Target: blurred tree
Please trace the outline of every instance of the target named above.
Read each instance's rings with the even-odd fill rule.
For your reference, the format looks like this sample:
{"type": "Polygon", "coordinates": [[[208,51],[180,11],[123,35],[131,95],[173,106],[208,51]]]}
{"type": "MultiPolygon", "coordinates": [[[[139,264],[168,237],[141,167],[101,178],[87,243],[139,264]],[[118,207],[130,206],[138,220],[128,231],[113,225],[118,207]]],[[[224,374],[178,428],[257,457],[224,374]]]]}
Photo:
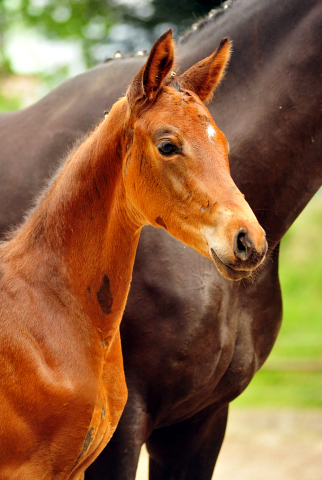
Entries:
{"type": "MultiPolygon", "coordinates": [[[[112,27],[119,25],[133,27],[132,35],[139,35],[138,30],[145,30],[150,45],[155,37],[155,27],[161,24],[173,25],[176,32],[180,33],[190,25],[207,14],[209,10],[220,4],[221,0],[75,0],[0,0],[0,59],[2,71],[11,71],[10,59],[6,56],[4,46],[6,39],[6,33],[10,28],[20,26],[22,30],[28,28],[48,39],[73,40],[81,41],[82,49],[87,66],[91,66],[98,61],[95,53],[95,47],[109,41],[109,35],[112,27]]],[[[122,29],[121,36],[119,30],[114,45],[118,40],[121,46],[131,53],[137,48],[137,42],[126,39],[126,28],[122,29]]]]}
{"type": "Polygon", "coordinates": [[[2,60],[2,68],[10,68],[10,60],[6,58],[4,52],[5,32],[9,30],[13,27],[19,26],[23,29],[30,28],[35,32],[49,39],[56,39],[81,40],[83,53],[88,66],[92,61],[91,48],[93,44],[100,42],[108,36],[109,28],[113,25],[121,20],[121,16],[116,7],[111,1],[91,0],[0,0],[0,25],[2,34],[0,38],[0,44],[2,60]]]}
{"type": "Polygon", "coordinates": [[[195,22],[207,15],[210,10],[222,4],[223,0],[178,0],[175,2],[172,0],[150,0],[148,9],[140,6],[132,8],[128,7],[124,15],[127,20],[135,24],[136,23],[147,29],[153,29],[159,24],[172,24],[177,27],[178,32],[181,33],[195,22]],[[146,13],[150,11],[150,15],[146,13]]]}

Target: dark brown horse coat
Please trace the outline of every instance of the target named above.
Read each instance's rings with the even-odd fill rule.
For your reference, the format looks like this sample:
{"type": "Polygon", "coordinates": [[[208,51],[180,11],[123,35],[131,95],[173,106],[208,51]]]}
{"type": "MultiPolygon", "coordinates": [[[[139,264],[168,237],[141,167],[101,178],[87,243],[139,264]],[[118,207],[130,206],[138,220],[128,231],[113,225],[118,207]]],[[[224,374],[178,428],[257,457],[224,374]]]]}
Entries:
{"type": "MultiPolygon", "coordinates": [[[[139,245],[130,295],[123,320],[121,332],[129,399],[116,433],[104,452],[85,474],[88,479],[134,479],[140,446],[146,441],[151,458],[151,479],[210,479],[223,438],[229,402],[245,388],[272,348],[280,325],[282,310],[278,273],[278,245],[284,234],[322,183],[322,148],[322,0],[299,1],[235,0],[191,34],[178,48],[182,70],[209,54],[223,35],[230,35],[234,42],[234,52],[227,77],[209,107],[229,139],[231,173],[267,232],[271,255],[253,282],[232,283],[221,278],[211,263],[170,237],[162,230],[143,229],[139,245]]],[[[113,60],[63,84],[33,107],[1,117],[0,142],[4,157],[1,161],[1,192],[5,192],[0,214],[2,228],[18,220],[52,163],[62,154],[75,137],[88,129],[125,89],[143,58],[113,60]],[[109,96],[101,97],[100,81],[109,85],[109,96]]]]}

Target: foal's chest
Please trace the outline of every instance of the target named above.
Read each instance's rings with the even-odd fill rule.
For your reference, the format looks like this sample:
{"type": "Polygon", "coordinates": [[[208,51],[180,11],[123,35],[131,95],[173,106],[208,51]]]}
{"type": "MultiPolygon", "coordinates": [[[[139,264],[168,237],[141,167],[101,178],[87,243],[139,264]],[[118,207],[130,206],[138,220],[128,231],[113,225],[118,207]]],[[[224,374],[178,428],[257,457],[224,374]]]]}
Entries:
{"type": "Polygon", "coordinates": [[[127,398],[127,390],[125,380],[119,333],[118,332],[106,355],[102,366],[102,370],[98,380],[98,387],[97,394],[90,423],[80,451],[73,467],[70,479],[77,479],[79,474],[87,468],[99,454],[107,444],[114,432],[116,428],[124,408],[127,398]]]}

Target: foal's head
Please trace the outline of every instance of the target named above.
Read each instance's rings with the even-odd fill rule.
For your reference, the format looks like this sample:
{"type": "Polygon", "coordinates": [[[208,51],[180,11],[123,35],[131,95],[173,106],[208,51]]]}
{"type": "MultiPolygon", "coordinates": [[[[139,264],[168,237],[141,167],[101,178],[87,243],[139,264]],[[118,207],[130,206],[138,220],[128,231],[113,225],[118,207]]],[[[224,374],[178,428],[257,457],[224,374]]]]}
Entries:
{"type": "Polygon", "coordinates": [[[236,280],[247,276],[263,261],[267,248],[264,232],[247,203],[230,176],[228,160],[228,143],[224,134],[219,130],[203,102],[209,101],[222,77],[229,59],[231,46],[229,39],[224,39],[216,51],[209,57],[198,63],[178,77],[172,72],[174,57],[172,35],[169,29],[155,43],[146,63],[129,86],[126,97],[127,113],[123,151],[123,177],[128,207],[133,219],[141,223],[165,228],[168,232],[214,261],[220,273],[226,278],[236,280]]]}

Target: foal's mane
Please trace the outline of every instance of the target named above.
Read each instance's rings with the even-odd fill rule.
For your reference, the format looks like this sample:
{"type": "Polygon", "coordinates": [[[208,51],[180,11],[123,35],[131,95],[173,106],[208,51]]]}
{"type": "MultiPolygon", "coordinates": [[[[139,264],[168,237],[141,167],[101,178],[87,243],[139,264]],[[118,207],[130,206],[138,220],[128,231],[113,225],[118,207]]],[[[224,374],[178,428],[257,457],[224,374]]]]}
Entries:
{"type": "MultiPolygon", "coordinates": [[[[55,164],[51,166],[50,171],[49,178],[45,181],[39,193],[33,198],[31,206],[25,213],[21,221],[16,225],[9,226],[2,234],[0,241],[0,246],[6,243],[11,240],[16,236],[18,232],[27,222],[43,199],[57,177],[62,169],[67,160],[78,148],[92,133],[97,127],[97,125],[89,131],[77,138],[71,145],[63,156],[55,162],[55,164]]],[[[102,121],[100,119],[99,123],[102,121]]]]}

